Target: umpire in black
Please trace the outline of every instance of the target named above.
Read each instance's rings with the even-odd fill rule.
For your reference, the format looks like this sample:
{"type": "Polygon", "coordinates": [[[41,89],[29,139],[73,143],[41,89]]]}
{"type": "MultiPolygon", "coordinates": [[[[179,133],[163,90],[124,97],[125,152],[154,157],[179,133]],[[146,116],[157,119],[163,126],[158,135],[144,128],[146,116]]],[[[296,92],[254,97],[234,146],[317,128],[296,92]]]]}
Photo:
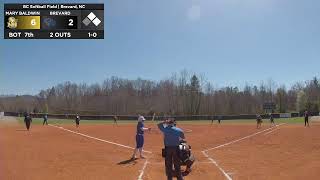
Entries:
{"type": "Polygon", "coordinates": [[[184,133],[181,129],[174,126],[174,121],[173,119],[169,119],[159,124],[158,123],[158,128],[161,130],[164,135],[165,155],[165,166],[167,178],[168,180],[172,180],[173,178],[173,166],[174,164],[174,169],[176,176],[178,180],[183,180],[183,177],[181,171],[181,162],[178,155],[178,152],[180,141],[185,139],[184,133]]]}
{"type": "Polygon", "coordinates": [[[27,130],[29,131],[32,120],[31,116],[27,113],[25,111],[24,116],[24,120],[27,130]]]}

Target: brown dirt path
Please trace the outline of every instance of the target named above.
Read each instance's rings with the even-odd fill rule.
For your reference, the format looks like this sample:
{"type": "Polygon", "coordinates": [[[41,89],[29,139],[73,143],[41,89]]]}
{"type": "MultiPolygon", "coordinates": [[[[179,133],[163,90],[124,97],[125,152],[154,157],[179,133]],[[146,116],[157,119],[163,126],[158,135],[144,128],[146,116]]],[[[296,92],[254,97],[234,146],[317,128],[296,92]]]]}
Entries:
{"type": "Polygon", "coordinates": [[[55,180],[86,179],[91,179],[95,180],[104,179],[131,179],[138,176],[138,171],[143,162],[138,161],[124,165],[118,165],[119,162],[127,159],[129,151],[126,149],[108,145],[104,143],[93,141],[83,137],[55,129],[48,126],[34,125],[30,132],[26,131],[22,125],[18,126],[0,126],[0,133],[1,159],[0,163],[2,179],[27,180],[37,180],[50,179],[55,180]]]}
{"type": "Polygon", "coordinates": [[[270,179],[274,180],[279,179],[316,179],[320,174],[318,170],[320,167],[320,135],[320,126],[315,124],[310,128],[305,128],[301,125],[290,125],[282,126],[277,130],[267,135],[262,134],[250,139],[245,140],[235,144],[215,150],[209,152],[209,155],[215,158],[222,167],[229,172],[233,172],[232,179],[270,179]]]}
{"type": "MultiPolygon", "coordinates": [[[[125,148],[84,137],[49,126],[33,125],[30,132],[26,131],[22,124],[6,125],[0,123],[0,179],[28,180],[57,179],[76,180],[87,179],[91,180],[110,179],[117,179],[130,180],[138,178],[145,161],[140,159],[130,162],[124,162],[132,156],[132,149],[125,148]]],[[[256,136],[220,149],[209,151],[209,155],[213,157],[225,170],[232,173],[233,179],[299,179],[303,177],[316,178],[319,174],[317,170],[320,166],[320,160],[318,155],[320,151],[320,125],[312,124],[312,128],[305,128],[301,125],[286,125],[268,135],[260,134],[256,136]]],[[[202,155],[201,151],[248,135],[270,127],[266,125],[263,129],[257,130],[254,123],[248,124],[235,125],[231,124],[218,126],[214,125],[180,125],[183,129],[193,131],[185,134],[197,159],[192,173],[185,179],[189,180],[209,179],[225,179],[224,175],[202,155]]],[[[65,128],[95,137],[133,147],[135,146],[135,125],[96,125],[82,124],[78,130],[72,125],[61,125],[65,128]]],[[[165,179],[164,162],[160,151],[163,146],[162,135],[153,124],[153,132],[145,134],[145,149],[154,152],[146,155],[149,162],[144,170],[143,179],[150,180],[160,180],[165,179]]]]}

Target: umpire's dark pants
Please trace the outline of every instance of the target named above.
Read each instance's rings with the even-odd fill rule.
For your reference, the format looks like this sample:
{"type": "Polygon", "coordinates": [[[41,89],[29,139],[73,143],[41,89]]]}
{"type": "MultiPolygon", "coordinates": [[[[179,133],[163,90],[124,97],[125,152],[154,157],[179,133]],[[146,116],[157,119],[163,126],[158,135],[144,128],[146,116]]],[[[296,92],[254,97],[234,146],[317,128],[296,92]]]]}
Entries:
{"type": "Polygon", "coordinates": [[[28,131],[30,128],[31,123],[28,119],[26,122],[25,120],[25,124],[28,131]]]}
{"type": "Polygon", "coordinates": [[[179,158],[177,153],[178,149],[178,147],[165,147],[165,151],[166,155],[165,156],[165,163],[167,179],[170,180],[174,179],[173,178],[173,166],[174,164],[174,169],[177,180],[183,180],[183,177],[181,171],[181,162],[179,158]]]}
{"type": "Polygon", "coordinates": [[[44,124],[48,125],[48,123],[47,119],[44,119],[43,122],[43,126],[44,124]]]}
{"type": "Polygon", "coordinates": [[[309,120],[306,116],[305,119],[305,125],[306,127],[308,123],[309,126],[309,120]]]}

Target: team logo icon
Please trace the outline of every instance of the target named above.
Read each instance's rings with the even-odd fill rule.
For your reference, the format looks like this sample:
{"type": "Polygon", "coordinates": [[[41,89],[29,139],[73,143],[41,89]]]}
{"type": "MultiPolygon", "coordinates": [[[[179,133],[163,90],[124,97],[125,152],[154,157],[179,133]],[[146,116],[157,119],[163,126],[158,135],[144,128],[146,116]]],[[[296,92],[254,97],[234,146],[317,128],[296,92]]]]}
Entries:
{"type": "Polygon", "coordinates": [[[45,17],[43,21],[44,23],[44,27],[49,29],[54,28],[55,28],[57,23],[56,22],[55,20],[49,17],[45,17]]]}
{"type": "Polygon", "coordinates": [[[18,25],[18,19],[17,19],[14,17],[10,17],[8,18],[7,27],[11,29],[16,29],[18,25]]]}

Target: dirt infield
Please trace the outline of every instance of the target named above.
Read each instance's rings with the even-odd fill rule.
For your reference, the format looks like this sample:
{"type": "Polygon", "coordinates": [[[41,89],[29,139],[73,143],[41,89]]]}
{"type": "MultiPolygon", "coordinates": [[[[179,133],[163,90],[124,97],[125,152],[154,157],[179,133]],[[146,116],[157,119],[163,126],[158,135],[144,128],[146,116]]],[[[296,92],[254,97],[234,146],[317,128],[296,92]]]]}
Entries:
{"type": "MultiPolygon", "coordinates": [[[[161,150],[163,141],[161,133],[157,130],[156,125],[151,125],[153,130],[145,135],[145,150],[152,153],[145,153],[147,159],[138,159],[134,161],[128,161],[132,154],[132,149],[135,145],[135,126],[131,124],[115,126],[111,124],[101,124],[97,125],[83,124],[77,130],[73,125],[61,124],[61,128],[54,126],[33,125],[30,132],[26,131],[21,124],[6,126],[0,123],[0,144],[1,148],[0,155],[0,179],[28,180],[57,179],[97,180],[104,179],[129,179],[161,180],[166,179],[164,171],[164,162],[161,156],[161,150]]],[[[302,124],[285,124],[274,129],[266,125],[261,129],[257,130],[254,123],[246,124],[231,124],[213,125],[207,124],[187,124],[178,125],[187,131],[186,137],[191,145],[197,160],[190,175],[186,179],[230,179],[318,179],[320,164],[320,135],[320,124],[312,124],[312,128],[304,128],[302,124]]]]}

